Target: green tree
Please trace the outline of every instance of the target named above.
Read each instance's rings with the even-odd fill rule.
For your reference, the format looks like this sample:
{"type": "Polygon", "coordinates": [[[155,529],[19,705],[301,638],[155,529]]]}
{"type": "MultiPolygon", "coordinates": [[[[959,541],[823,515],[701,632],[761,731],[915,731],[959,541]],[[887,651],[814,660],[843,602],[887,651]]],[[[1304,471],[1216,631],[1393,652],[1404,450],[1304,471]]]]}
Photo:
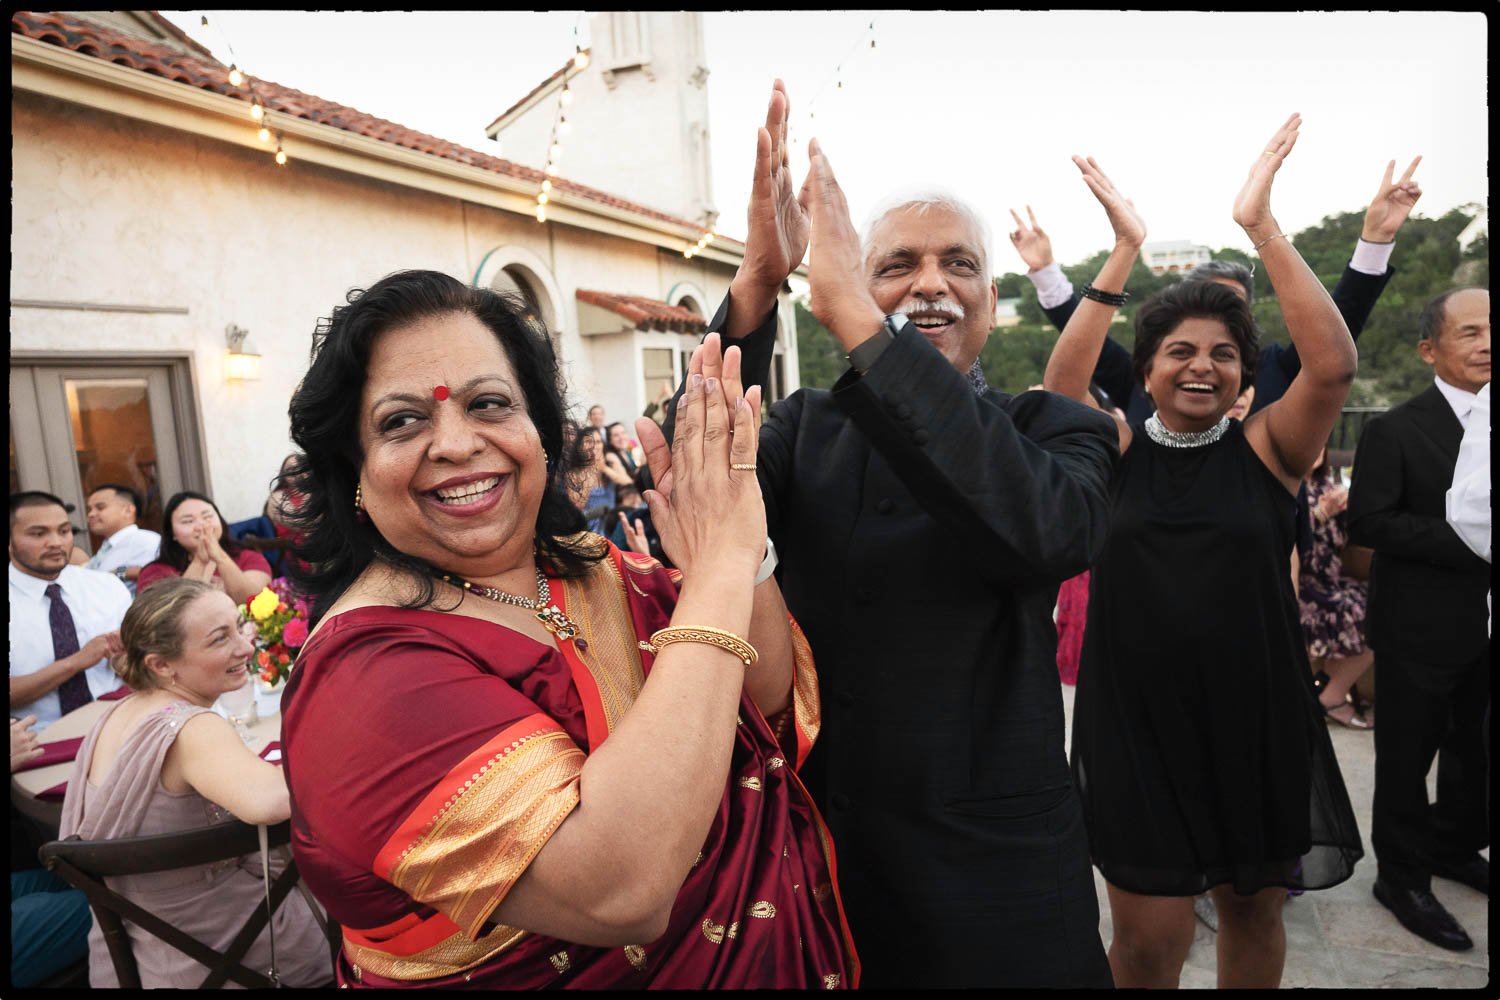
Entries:
{"type": "Polygon", "coordinates": [[[837,340],[816,318],[804,302],[798,300],[794,305],[800,382],[805,388],[830,389],[848,367],[844,354],[837,340]]]}

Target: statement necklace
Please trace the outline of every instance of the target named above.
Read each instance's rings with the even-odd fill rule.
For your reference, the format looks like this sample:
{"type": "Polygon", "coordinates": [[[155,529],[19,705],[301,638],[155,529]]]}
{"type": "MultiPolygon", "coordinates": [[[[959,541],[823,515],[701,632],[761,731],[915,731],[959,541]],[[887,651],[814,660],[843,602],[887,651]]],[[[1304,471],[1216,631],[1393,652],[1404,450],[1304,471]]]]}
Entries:
{"type": "Polygon", "coordinates": [[[1166,447],[1179,448],[1190,448],[1210,444],[1220,439],[1228,429],[1231,418],[1226,415],[1212,427],[1206,430],[1194,432],[1178,432],[1166,428],[1155,412],[1146,421],[1144,426],[1148,436],[1155,442],[1166,447]]]}
{"type": "MultiPolygon", "coordinates": [[[[536,571],[538,595],[536,599],[522,597],[491,587],[485,587],[448,574],[436,574],[439,579],[477,595],[501,603],[509,604],[533,611],[538,621],[553,634],[562,640],[572,639],[580,633],[579,627],[555,604],[550,603],[550,586],[539,566],[536,571]]],[[[579,638],[576,644],[581,648],[587,648],[587,642],[579,638]]]]}

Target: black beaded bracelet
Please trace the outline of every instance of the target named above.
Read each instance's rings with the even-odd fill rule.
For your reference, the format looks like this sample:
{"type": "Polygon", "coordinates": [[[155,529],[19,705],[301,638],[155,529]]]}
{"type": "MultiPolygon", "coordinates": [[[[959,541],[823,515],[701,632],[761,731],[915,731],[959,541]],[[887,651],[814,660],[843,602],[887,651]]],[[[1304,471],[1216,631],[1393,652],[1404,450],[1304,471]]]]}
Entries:
{"type": "Polygon", "coordinates": [[[1129,295],[1125,292],[1115,293],[1098,290],[1090,284],[1086,284],[1081,291],[1083,297],[1108,305],[1117,307],[1122,306],[1128,301],[1129,295]]]}

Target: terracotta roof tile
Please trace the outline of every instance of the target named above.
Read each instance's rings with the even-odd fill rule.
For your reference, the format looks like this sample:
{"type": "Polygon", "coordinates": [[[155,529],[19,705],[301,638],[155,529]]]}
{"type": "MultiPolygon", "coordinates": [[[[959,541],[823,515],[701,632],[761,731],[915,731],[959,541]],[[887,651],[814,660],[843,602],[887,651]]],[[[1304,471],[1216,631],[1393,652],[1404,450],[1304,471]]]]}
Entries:
{"type": "MultiPolygon", "coordinates": [[[[214,59],[187,54],[164,45],[158,45],[64,13],[18,11],[11,16],[11,32],[177,82],[249,102],[254,94],[269,110],[290,115],[539,185],[545,175],[539,170],[460,146],[354,109],[268,81],[248,76],[245,84],[237,88],[227,82],[227,67],[214,59]]],[[[553,179],[554,192],[577,197],[692,230],[701,228],[697,224],[559,177],[553,179]]],[[[744,245],[726,237],[716,237],[716,242],[744,245]]]]}
{"type": "Polygon", "coordinates": [[[670,305],[663,301],[645,298],[582,289],[578,289],[576,293],[577,300],[609,310],[631,321],[637,329],[646,330],[651,329],[699,334],[706,332],[707,324],[703,318],[683,307],[670,305]]]}

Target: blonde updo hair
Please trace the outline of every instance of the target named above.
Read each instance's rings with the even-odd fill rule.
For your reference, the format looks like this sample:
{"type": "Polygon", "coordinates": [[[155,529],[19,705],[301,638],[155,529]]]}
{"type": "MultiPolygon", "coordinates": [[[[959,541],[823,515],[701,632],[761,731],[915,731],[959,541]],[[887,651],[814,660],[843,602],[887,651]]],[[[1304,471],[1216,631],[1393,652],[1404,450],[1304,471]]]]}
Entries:
{"type": "Polygon", "coordinates": [[[157,686],[156,678],[146,664],[147,656],[154,654],[164,660],[174,660],[181,654],[184,638],[181,627],[181,617],[191,603],[205,594],[218,593],[217,588],[204,581],[177,577],[160,580],[140,592],[124,615],[120,630],[123,652],[114,659],[112,666],[117,674],[131,689],[139,691],[157,686]]]}

